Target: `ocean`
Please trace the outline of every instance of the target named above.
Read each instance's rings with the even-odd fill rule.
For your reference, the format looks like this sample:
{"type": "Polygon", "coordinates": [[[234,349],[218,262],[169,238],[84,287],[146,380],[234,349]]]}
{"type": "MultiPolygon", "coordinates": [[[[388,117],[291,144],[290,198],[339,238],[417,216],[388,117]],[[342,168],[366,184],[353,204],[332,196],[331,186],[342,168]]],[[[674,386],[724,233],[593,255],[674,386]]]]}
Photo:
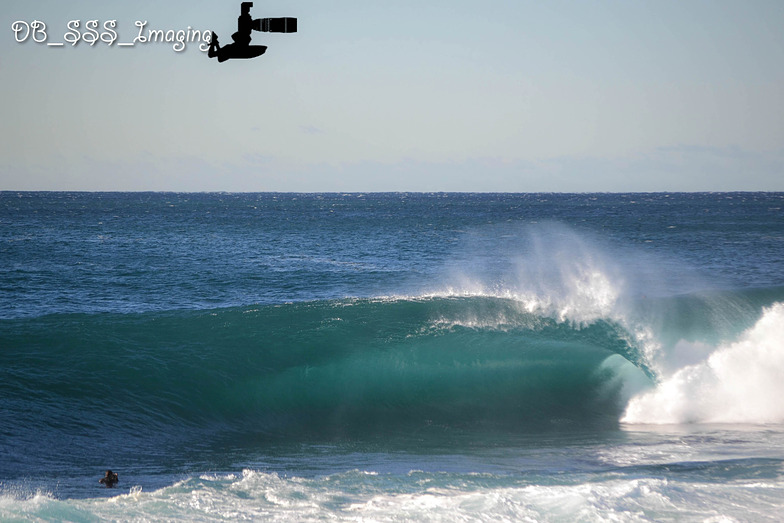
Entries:
{"type": "Polygon", "coordinates": [[[784,193],[525,194],[403,193],[297,194],[0,192],[0,521],[76,521],[259,520],[282,521],[781,521],[784,507],[784,193]],[[110,490],[97,482],[108,468],[119,474],[119,484],[110,490]]]}

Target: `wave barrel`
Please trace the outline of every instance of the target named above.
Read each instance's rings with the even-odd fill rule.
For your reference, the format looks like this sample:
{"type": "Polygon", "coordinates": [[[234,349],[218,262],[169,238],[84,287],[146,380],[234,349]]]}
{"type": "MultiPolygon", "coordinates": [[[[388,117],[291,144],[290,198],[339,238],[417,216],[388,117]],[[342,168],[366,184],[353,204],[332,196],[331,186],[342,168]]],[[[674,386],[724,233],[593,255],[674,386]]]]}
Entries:
{"type": "Polygon", "coordinates": [[[269,18],[255,19],[253,22],[253,30],[264,32],[287,33],[293,33],[297,32],[297,18],[289,17],[282,17],[278,18],[269,18]]]}

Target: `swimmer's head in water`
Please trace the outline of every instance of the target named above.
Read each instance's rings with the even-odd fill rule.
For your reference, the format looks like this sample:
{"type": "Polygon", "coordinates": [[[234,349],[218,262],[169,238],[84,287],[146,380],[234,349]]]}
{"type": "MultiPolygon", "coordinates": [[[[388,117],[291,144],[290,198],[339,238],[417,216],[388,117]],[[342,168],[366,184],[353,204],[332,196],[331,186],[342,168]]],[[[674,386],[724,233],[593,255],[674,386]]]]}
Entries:
{"type": "Polygon", "coordinates": [[[111,470],[107,469],[104,477],[99,480],[99,483],[105,484],[107,488],[108,487],[113,487],[118,481],[118,474],[111,471],[111,470]]]}

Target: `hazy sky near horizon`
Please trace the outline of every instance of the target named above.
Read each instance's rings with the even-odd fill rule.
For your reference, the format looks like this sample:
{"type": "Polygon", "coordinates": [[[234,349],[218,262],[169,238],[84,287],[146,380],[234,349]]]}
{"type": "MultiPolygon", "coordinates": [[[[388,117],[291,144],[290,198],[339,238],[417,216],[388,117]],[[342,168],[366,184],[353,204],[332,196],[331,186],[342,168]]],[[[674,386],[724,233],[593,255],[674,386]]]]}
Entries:
{"type": "Polygon", "coordinates": [[[216,31],[222,45],[231,42],[241,1],[200,0],[156,2],[4,0],[0,41],[0,190],[331,191],[661,191],[784,190],[784,2],[773,0],[464,1],[258,0],[250,12],[254,18],[288,16],[299,18],[297,34],[253,33],[252,44],[269,46],[265,55],[251,60],[212,61],[191,41],[182,53],[161,42],[119,47],[139,34],[135,21],[148,21],[145,29],[216,31]],[[79,20],[81,33],[87,20],[116,20],[117,42],[57,47],[46,44],[62,42],[71,20],[79,20]],[[45,21],[47,42],[16,42],[12,22],[45,21]]]}

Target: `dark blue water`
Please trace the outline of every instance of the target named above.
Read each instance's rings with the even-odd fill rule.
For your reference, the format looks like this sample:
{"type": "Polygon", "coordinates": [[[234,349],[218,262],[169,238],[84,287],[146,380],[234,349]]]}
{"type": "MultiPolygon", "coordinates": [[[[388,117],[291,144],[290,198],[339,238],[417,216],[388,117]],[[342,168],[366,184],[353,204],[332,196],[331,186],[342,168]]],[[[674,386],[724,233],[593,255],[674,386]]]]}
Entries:
{"type": "Polygon", "coordinates": [[[544,194],[231,194],[125,193],[3,193],[1,197],[2,251],[2,317],[35,316],[56,312],[131,312],[209,308],[420,292],[424,286],[442,284],[445,268],[456,266],[502,278],[514,259],[528,250],[527,234],[538,225],[554,222],[571,228],[579,238],[585,232],[598,241],[611,243],[617,252],[653,253],[674,263],[673,271],[684,270],[680,263],[721,284],[748,287],[782,284],[782,195],[777,193],[572,195],[544,194]]]}
{"type": "MultiPolygon", "coordinates": [[[[723,478],[709,496],[766,503],[761,520],[773,514],[768,494],[782,490],[781,409],[768,400],[779,395],[784,345],[784,193],[627,194],[247,194],[111,193],[0,193],[0,198],[0,487],[0,517],[84,518],[121,516],[205,519],[241,514],[257,518],[310,519],[313,505],[339,517],[386,519],[399,511],[413,517],[476,517],[486,496],[506,496],[526,509],[508,514],[539,519],[602,517],[589,500],[603,498],[622,520],[657,516],[707,517],[698,485],[714,474],[723,478]],[[121,471],[124,509],[93,503],[116,491],[97,489],[97,479],[106,467],[121,471]],[[674,499],[672,512],[656,512],[650,493],[674,499]],[[546,498],[583,500],[561,514],[546,498]],[[192,501],[199,492],[207,492],[215,513],[192,501]],[[299,507],[286,517],[272,495],[299,507]],[[626,506],[628,490],[639,489],[639,508],[626,506]],[[439,489],[436,498],[420,498],[424,484],[439,489]],[[767,487],[737,486],[758,477],[767,487]],[[671,482],[683,481],[684,492],[673,492],[671,482]],[[419,510],[431,501],[433,512],[419,510]]],[[[495,517],[507,513],[503,503],[486,507],[495,517]]]]}

